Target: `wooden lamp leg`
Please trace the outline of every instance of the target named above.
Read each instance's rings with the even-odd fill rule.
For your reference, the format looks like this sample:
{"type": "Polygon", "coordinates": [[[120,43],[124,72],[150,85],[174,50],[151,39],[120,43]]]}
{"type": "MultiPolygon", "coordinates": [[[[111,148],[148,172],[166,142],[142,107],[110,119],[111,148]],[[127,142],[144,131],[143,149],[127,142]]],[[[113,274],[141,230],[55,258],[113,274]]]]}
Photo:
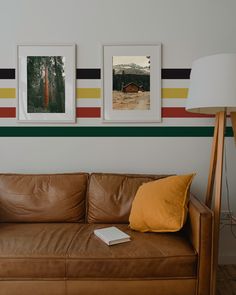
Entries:
{"type": "Polygon", "coordinates": [[[211,155],[210,165],[208,177],[208,182],[206,195],[205,200],[205,204],[211,209],[213,190],[214,186],[215,174],[216,165],[217,155],[218,134],[219,128],[219,113],[217,113],[216,116],[215,122],[214,135],[212,144],[211,155]]]}
{"type": "Polygon", "coordinates": [[[231,112],[230,116],[231,115],[232,128],[233,128],[235,142],[236,144],[236,112],[231,112]]]}
{"type": "Polygon", "coordinates": [[[221,211],[221,204],[222,182],[223,167],[224,147],[224,137],[226,118],[226,112],[220,112],[218,116],[219,118],[218,127],[217,150],[216,159],[215,182],[215,187],[214,210],[214,223],[213,230],[212,265],[212,294],[215,295],[216,293],[216,278],[218,262],[219,242],[220,215],[221,211]]]}

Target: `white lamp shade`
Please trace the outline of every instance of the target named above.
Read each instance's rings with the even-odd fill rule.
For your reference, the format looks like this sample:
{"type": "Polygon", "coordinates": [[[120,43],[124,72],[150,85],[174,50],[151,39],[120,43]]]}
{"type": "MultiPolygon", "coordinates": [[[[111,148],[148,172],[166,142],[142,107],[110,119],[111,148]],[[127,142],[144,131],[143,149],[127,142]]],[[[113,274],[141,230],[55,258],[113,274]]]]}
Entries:
{"type": "Polygon", "coordinates": [[[190,83],[187,102],[186,106],[186,110],[190,112],[208,114],[215,114],[221,111],[236,112],[236,54],[218,54],[201,58],[193,62],[190,79],[190,83]]]}

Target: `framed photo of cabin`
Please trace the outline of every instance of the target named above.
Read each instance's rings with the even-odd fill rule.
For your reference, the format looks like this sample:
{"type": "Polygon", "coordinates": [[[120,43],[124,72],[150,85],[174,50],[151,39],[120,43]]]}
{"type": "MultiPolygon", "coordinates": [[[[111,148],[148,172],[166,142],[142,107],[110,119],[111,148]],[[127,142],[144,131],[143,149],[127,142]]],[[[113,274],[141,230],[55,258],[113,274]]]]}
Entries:
{"type": "Polygon", "coordinates": [[[17,118],[18,122],[33,123],[75,123],[75,109],[76,104],[75,95],[75,44],[65,44],[63,45],[17,45],[17,118]]]}
{"type": "Polygon", "coordinates": [[[119,122],[142,123],[161,122],[161,44],[157,45],[103,45],[103,91],[104,95],[103,112],[103,116],[104,122],[119,122]]]}

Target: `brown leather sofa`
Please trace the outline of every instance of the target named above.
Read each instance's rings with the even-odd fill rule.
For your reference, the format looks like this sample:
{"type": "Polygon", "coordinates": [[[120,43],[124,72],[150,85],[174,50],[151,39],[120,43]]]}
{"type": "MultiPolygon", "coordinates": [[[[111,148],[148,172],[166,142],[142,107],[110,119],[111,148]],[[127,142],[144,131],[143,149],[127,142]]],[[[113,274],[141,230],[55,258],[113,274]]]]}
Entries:
{"type": "Polygon", "coordinates": [[[154,180],[166,176],[104,174],[96,173],[89,175],[85,173],[73,174],[35,175],[0,174],[0,295],[65,295],[119,294],[130,295],[208,295],[210,291],[210,265],[212,234],[212,212],[203,204],[193,197],[189,203],[189,216],[186,224],[180,232],[172,233],[141,233],[130,230],[128,226],[128,219],[132,201],[138,188],[142,183],[154,180]],[[116,226],[131,236],[132,242],[109,247],[93,235],[94,229],[112,225],[116,226]]]}

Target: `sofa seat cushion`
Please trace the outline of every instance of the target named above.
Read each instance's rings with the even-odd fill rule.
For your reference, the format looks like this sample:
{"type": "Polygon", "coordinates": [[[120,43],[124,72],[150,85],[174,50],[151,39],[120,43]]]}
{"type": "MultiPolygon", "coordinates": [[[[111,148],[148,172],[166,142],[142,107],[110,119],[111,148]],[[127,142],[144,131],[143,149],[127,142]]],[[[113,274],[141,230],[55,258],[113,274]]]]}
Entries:
{"type": "Polygon", "coordinates": [[[83,224],[67,223],[37,223],[33,224],[25,223],[20,224],[8,223],[2,223],[0,226],[0,279],[19,279],[42,278],[63,278],[66,276],[65,263],[65,257],[71,242],[76,233],[83,224]]]}
{"type": "Polygon", "coordinates": [[[197,263],[197,256],[191,245],[186,239],[183,232],[173,233],[141,233],[133,231],[123,224],[113,224],[118,228],[127,233],[131,236],[132,241],[127,243],[112,246],[108,246],[93,234],[94,229],[107,227],[107,224],[85,224],[77,233],[72,242],[69,248],[67,258],[67,277],[73,279],[79,278],[102,279],[106,278],[113,279],[119,278],[130,279],[177,278],[196,277],[197,263]]]}
{"type": "Polygon", "coordinates": [[[108,246],[93,234],[94,229],[102,228],[107,226],[107,224],[52,223],[37,223],[33,224],[25,223],[20,224],[8,223],[2,223],[0,226],[0,280],[41,279],[49,279],[53,280],[66,279],[110,279],[145,279],[168,278],[196,278],[197,256],[191,245],[186,239],[182,232],[174,233],[141,233],[133,231],[123,224],[112,224],[132,236],[132,241],[127,243],[112,246],[108,246]]]}

